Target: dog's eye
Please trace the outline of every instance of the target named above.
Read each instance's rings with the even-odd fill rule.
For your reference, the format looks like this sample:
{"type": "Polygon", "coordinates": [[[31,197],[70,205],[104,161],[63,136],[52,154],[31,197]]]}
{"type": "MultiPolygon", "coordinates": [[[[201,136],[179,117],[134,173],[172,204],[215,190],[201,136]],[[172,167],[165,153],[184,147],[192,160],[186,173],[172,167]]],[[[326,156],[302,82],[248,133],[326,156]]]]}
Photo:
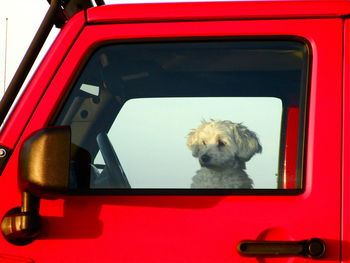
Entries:
{"type": "Polygon", "coordinates": [[[202,141],[202,144],[205,145],[206,145],[205,141],[202,141]]]}
{"type": "Polygon", "coordinates": [[[226,145],[223,141],[219,140],[218,143],[218,147],[224,147],[226,145]]]}

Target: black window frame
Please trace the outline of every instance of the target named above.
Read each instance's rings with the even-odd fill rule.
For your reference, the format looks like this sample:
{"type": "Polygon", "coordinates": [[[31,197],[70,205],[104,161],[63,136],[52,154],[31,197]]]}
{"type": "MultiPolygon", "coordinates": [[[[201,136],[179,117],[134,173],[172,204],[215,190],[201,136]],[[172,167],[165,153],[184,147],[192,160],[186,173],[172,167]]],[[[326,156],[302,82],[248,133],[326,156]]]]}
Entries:
{"type": "MultiPolygon", "coordinates": [[[[298,182],[297,188],[293,189],[198,189],[169,189],[151,188],[143,189],[139,188],[129,189],[91,189],[86,187],[74,189],[68,192],[72,195],[145,195],[149,196],[154,195],[185,195],[192,196],[211,195],[224,196],[231,195],[235,196],[239,195],[250,196],[280,196],[301,195],[305,190],[305,182],[306,178],[305,169],[305,153],[307,144],[306,140],[308,116],[309,92],[311,79],[310,75],[311,71],[313,58],[311,45],[309,41],[303,37],[284,35],[282,36],[235,36],[213,37],[188,37],[166,38],[126,39],[110,40],[99,43],[90,49],[85,55],[69,86],[67,94],[60,104],[57,111],[53,116],[49,124],[51,126],[57,125],[58,118],[62,112],[64,107],[72,93],[82,73],[83,73],[91,58],[98,50],[107,46],[118,44],[131,44],[154,43],[161,44],[166,43],[193,42],[232,41],[293,41],[301,43],[305,45],[308,59],[303,73],[301,83],[304,83],[304,88],[300,88],[300,96],[299,105],[300,105],[298,130],[299,130],[298,142],[297,165],[296,170],[299,174],[295,176],[302,178],[298,182]]],[[[283,106],[282,127],[281,131],[280,155],[279,166],[283,165],[284,159],[285,137],[284,133],[286,124],[286,111],[283,106]]],[[[72,145],[72,151],[76,147],[72,145]]]]}

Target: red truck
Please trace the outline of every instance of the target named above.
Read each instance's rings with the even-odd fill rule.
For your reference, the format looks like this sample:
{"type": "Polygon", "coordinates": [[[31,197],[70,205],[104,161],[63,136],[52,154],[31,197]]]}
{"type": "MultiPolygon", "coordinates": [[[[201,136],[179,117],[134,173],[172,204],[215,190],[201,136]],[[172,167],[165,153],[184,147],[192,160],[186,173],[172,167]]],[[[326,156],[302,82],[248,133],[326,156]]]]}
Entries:
{"type": "Polygon", "coordinates": [[[350,262],[350,182],[350,0],[252,1],[104,5],[103,1],[68,0],[62,1],[52,0],[46,16],[0,104],[0,198],[1,234],[0,241],[0,262],[211,262],[310,262],[314,260],[329,262],[350,262]],[[19,92],[25,78],[48,33],[55,24],[61,31],[23,92],[19,92]]]}

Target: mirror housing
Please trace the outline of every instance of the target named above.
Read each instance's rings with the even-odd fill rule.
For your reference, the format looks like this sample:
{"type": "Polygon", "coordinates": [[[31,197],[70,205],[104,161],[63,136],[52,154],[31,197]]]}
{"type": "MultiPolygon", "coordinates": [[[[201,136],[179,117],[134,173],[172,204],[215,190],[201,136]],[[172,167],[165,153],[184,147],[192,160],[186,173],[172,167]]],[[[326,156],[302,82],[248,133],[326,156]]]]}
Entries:
{"type": "Polygon", "coordinates": [[[67,192],[69,188],[70,152],[71,148],[71,133],[69,125],[68,126],[55,127],[45,128],[35,133],[24,142],[20,150],[19,163],[19,185],[22,192],[22,202],[21,207],[16,207],[8,211],[1,220],[1,231],[5,239],[9,242],[15,245],[25,245],[34,241],[39,235],[41,227],[39,211],[40,205],[40,198],[54,199],[59,194],[63,194],[67,192]]]}
{"type": "Polygon", "coordinates": [[[58,194],[63,194],[67,192],[69,188],[69,179],[71,140],[71,131],[69,126],[59,126],[41,129],[31,136],[24,142],[20,151],[19,164],[19,184],[21,191],[30,193],[36,196],[52,199],[58,194]]]}

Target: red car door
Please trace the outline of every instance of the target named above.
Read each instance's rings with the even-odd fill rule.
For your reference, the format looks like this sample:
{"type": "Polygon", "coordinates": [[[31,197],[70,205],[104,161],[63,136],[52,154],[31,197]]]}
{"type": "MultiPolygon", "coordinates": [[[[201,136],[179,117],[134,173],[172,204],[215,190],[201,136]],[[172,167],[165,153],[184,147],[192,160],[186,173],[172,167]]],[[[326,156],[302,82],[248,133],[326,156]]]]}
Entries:
{"type": "MultiPolygon", "coordinates": [[[[255,262],[257,257],[260,261],[303,262],[315,259],[292,249],[301,245],[294,242],[318,238],[311,246],[319,247],[318,239],[323,240],[327,251],[319,260],[340,262],[341,119],[342,79],[342,35],[343,23],[341,19],[277,19],[272,20],[256,20],[181,22],[92,23],[83,29],[49,85],[21,138],[20,144],[34,132],[48,125],[71,125],[73,144],[89,152],[91,160],[76,158],[75,163],[84,162],[77,171],[91,177],[92,170],[97,168],[99,177],[109,161],[99,155],[95,137],[102,131],[106,131],[131,187],[127,189],[96,183],[98,187],[82,186],[79,196],[66,196],[61,200],[41,200],[42,229],[39,238],[30,244],[19,248],[4,242],[1,249],[11,254],[19,253],[41,262],[255,262]],[[166,173],[188,176],[189,181],[196,171],[190,170],[184,175],[182,158],[189,159],[199,170],[201,166],[183,141],[177,143],[188,152],[187,156],[177,154],[169,136],[170,131],[162,132],[168,125],[173,130],[183,125],[189,116],[199,116],[228,119],[227,111],[258,135],[262,150],[246,162],[248,172],[255,173],[254,189],[227,189],[219,188],[193,189],[184,187],[166,173]],[[293,243],[265,243],[264,249],[247,241],[285,241],[293,243]],[[267,174],[270,164],[260,158],[273,159],[277,174],[267,174]],[[271,258],[273,253],[282,253],[282,257],[271,258]],[[151,177],[152,171],[163,175],[151,177]],[[176,113],[182,110],[180,119],[176,113]],[[269,150],[272,144],[275,150],[269,150]]],[[[17,167],[7,168],[4,173],[17,173],[17,167]]],[[[181,139],[192,131],[185,126],[181,139]]],[[[19,149],[13,154],[17,159],[19,149]]]]}

